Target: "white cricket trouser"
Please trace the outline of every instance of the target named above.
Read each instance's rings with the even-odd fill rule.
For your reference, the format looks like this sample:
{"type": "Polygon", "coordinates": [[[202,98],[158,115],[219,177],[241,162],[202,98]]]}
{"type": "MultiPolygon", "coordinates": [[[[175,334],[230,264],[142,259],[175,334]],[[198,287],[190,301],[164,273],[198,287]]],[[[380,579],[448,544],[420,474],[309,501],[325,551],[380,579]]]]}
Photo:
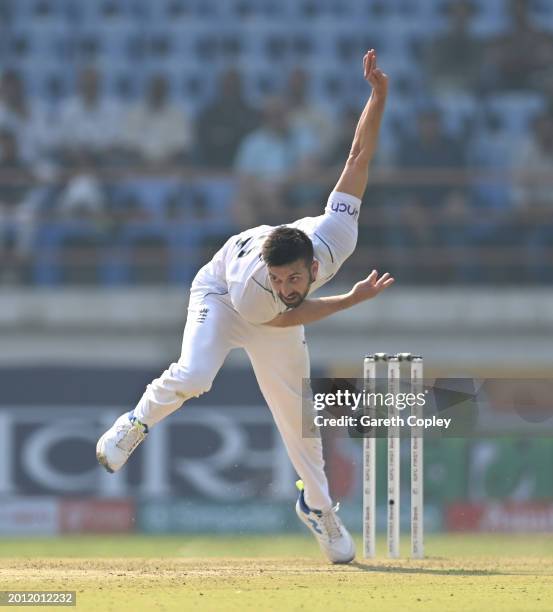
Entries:
{"type": "Polygon", "coordinates": [[[294,468],[304,483],[306,502],[310,508],[326,510],[332,505],[325,473],[320,437],[308,438],[302,436],[302,379],[310,376],[309,356],[303,326],[280,328],[251,324],[244,319],[221,297],[213,294],[203,295],[192,289],[180,358],[148,386],[134,412],[135,416],[143,423],[151,427],[176,410],[189,398],[196,397],[209,390],[228,353],[235,348],[244,348],[249,356],[259,385],[281,435],[294,468]]]}

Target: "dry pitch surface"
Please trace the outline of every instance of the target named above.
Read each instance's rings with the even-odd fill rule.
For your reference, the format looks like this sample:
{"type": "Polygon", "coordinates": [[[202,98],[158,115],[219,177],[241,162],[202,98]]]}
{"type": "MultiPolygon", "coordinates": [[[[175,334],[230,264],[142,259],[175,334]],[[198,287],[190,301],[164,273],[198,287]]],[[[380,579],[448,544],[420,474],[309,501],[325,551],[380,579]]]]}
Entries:
{"type": "Polygon", "coordinates": [[[526,611],[553,610],[553,536],[501,536],[435,536],[426,538],[429,557],[422,561],[380,559],[375,561],[360,560],[350,566],[330,566],[324,562],[311,539],[300,537],[145,537],[78,537],[48,540],[0,540],[0,590],[76,590],[78,610],[112,611],[171,610],[307,610],[431,610],[526,611]]]}

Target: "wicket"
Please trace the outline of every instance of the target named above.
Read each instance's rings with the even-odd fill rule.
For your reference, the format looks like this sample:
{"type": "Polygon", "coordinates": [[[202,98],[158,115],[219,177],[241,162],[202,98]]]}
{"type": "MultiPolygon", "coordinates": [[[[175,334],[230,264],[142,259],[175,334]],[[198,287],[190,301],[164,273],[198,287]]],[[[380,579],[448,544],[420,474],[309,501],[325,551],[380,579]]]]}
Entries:
{"type": "MultiPolygon", "coordinates": [[[[387,452],[387,545],[389,558],[396,558],[400,557],[400,447],[399,426],[388,426],[387,437],[388,441],[387,452]]],[[[365,356],[364,363],[364,376],[366,392],[374,393],[376,389],[376,371],[378,363],[387,364],[388,393],[393,393],[395,398],[400,391],[401,377],[401,365],[406,362],[410,364],[410,376],[411,392],[416,394],[423,391],[423,360],[421,356],[404,353],[393,355],[382,353],[365,356]]],[[[423,535],[424,529],[423,496],[423,431],[420,426],[411,427],[411,558],[420,559],[424,557],[423,535]]],[[[376,553],[376,436],[370,435],[363,438],[363,553],[365,558],[374,558],[376,553]]],[[[388,418],[400,416],[395,403],[388,408],[388,418]]],[[[368,408],[370,417],[376,416],[375,406],[371,404],[368,408]]],[[[421,416],[419,407],[415,406],[412,410],[416,416],[421,416]]]]}

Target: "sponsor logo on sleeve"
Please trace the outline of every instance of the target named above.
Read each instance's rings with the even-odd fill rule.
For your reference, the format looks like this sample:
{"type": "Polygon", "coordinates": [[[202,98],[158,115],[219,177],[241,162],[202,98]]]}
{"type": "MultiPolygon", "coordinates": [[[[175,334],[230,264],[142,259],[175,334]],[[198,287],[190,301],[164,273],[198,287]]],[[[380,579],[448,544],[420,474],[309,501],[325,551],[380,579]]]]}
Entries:
{"type": "Polygon", "coordinates": [[[331,210],[334,212],[342,213],[346,212],[349,216],[353,216],[355,219],[358,215],[358,209],[354,206],[347,204],[343,202],[332,202],[330,205],[331,210]]]}

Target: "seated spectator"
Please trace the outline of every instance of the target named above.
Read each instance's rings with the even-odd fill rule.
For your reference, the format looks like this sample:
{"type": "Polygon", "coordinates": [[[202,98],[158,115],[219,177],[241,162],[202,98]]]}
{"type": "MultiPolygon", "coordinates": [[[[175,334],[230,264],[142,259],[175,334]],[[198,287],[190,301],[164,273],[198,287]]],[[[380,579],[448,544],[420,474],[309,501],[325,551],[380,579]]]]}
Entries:
{"type": "Polygon", "coordinates": [[[291,124],[296,131],[304,133],[305,142],[310,149],[305,152],[314,158],[322,158],[332,145],[335,137],[334,122],[328,114],[308,100],[309,78],[307,72],[300,68],[296,68],[290,75],[287,83],[286,96],[288,104],[291,124]]]}
{"type": "Polygon", "coordinates": [[[486,81],[491,88],[505,90],[538,89],[545,83],[553,77],[553,36],[548,32],[534,25],[529,14],[529,0],[510,0],[509,7],[511,22],[510,30],[490,42],[486,55],[486,81]]]}
{"type": "MultiPolygon", "coordinates": [[[[341,172],[343,168],[344,160],[347,159],[351,149],[351,145],[355,132],[361,111],[358,107],[351,106],[345,108],[342,112],[334,131],[335,135],[331,144],[325,151],[321,161],[324,167],[332,170],[337,174],[341,172]]],[[[379,149],[375,154],[374,162],[378,165],[384,165],[388,162],[386,149],[382,140],[379,144],[379,149]]],[[[329,181],[333,181],[335,177],[329,177],[329,181]]]]}
{"type": "Polygon", "coordinates": [[[482,176],[476,177],[471,181],[478,208],[477,216],[472,227],[482,235],[502,233],[505,242],[509,240],[508,232],[512,237],[513,232],[507,230],[510,226],[512,215],[512,180],[505,176],[505,172],[512,176],[513,167],[520,154],[520,136],[513,134],[510,130],[506,129],[504,123],[499,115],[489,109],[481,114],[479,125],[469,142],[468,157],[468,164],[474,168],[478,168],[482,176]]]}
{"type": "Polygon", "coordinates": [[[239,148],[235,162],[235,168],[240,180],[240,185],[236,205],[237,222],[239,226],[250,227],[263,223],[276,224],[287,222],[289,215],[286,210],[287,205],[298,203],[294,201],[294,188],[299,180],[305,177],[302,164],[305,159],[305,152],[310,150],[304,140],[304,134],[294,129],[290,122],[287,106],[281,98],[271,98],[265,103],[262,126],[244,138],[239,148]]]}
{"type": "Polygon", "coordinates": [[[427,108],[418,114],[416,134],[401,135],[398,145],[397,163],[401,169],[426,171],[430,173],[427,184],[420,184],[420,173],[416,172],[413,176],[417,183],[401,190],[398,195],[399,207],[393,212],[396,225],[393,231],[392,239],[398,247],[409,247],[416,248],[424,265],[419,272],[427,271],[435,282],[440,271],[449,272],[444,257],[441,265],[434,270],[428,268],[436,261],[431,251],[437,247],[447,248],[464,245],[464,227],[469,221],[469,212],[467,191],[464,186],[455,186],[447,184],[443,177],[430,175],[436,170],[460,170],[464,168],[466,159],[465,144],[447,134],[442,123],[440,112],[432,108],[427,108]]]}
{"type": "Polygon", "coordinates": [[[31,197],[33,189],[34,178],[28,166],[23,160],[18,149],[18,143],[15,133],[3,127],[0,131],[0,167],[2,174],[2,179],[0,183],[0,260],[2,264],[0,268],[0,281],[7,282],[19,282],[23,280],[24,268],[30,256],[28,240],[28,227],[30,219],[30,212],[34,212],[34,204],[31,197]]]}
{"type": "Polygon", "coordinates": [[[258,112],[244,98],[240,73],[234,69],[230,69],[221,75],[217,94],[211,103],[200,113],[197,124],[197,138],[199,150],[199,163],[204,166],[215,169],[227,169],[231,168],[239,146],[244,137],[258,125],[259,121],[258,112]]]}
{"type": "Polygon", "coordinates": [[[106,206],[106,197],[101,183],[91,168],[87,166],[85,156],[77,164],[72,175],[67,181],[57,199],[57,215],[64,219],[85,219],[91,221],[93,225],[99,226],[103,225],[106,206]]]}
{"type": "Polygon", "coordinates": [[[56,145],[58,136],[56,121],[47,121],[46,115],[40,101],[32,106],[28,103],[26,96],[23,82],[18,72],[10,69],[3,72],[0,82],[0,125],[11,131],[16,135],[18,142],[18,148],[22,159],[31,164],[41,160],[52,152],[56,145]]]}
{"type": "Polygon", "coordinates": [[[85,154],[93,164],[109,164],[116,155],[121,118],[119,106],[113,101],[102,97],[100,75],[94,67],[86,67],[80,75],[78,95],[68,101],[62,106],[60,119],[62,133],[60,146],[62,158],[65,164],[71,165],[80,163],[85,154]]]}
{"type": "Polygon", "coordinates": [[[148,166],[156,166],[189,161],[192,144],[192,134],[190,124],[182,109],[172,104],[169,99],[167,78],[157,74],[150,80],[145,100],[130,109],[124,121],[123,136],[123,143],[133,159],[148,166]]]}
{"type": "Polygon", "coordinates": [[[553,191],[551,183],[551,170],[553,166],[553,114],[547,113],[538,117],[534,122],[532,134],[521,150],[518,165],[521,175],[519,187],[515,192],[516,203],[518,208],[518,228],[526,237],[530,278],[539,282],[551,282],[553,278],[553,216],[553,191]]]}
{"type": "Polygon", "coordinates": [[[429,41],[424,49],[424,63],[428,70],[431,82],[436,92],[447,90],[464,92],[477,89],[480,80],[482,57],[482,43],[470,33],[470,23],[476,10],[472,2],[465,0],[455,0],[447,4],[448,24],[447,30],[429,41]]]}

